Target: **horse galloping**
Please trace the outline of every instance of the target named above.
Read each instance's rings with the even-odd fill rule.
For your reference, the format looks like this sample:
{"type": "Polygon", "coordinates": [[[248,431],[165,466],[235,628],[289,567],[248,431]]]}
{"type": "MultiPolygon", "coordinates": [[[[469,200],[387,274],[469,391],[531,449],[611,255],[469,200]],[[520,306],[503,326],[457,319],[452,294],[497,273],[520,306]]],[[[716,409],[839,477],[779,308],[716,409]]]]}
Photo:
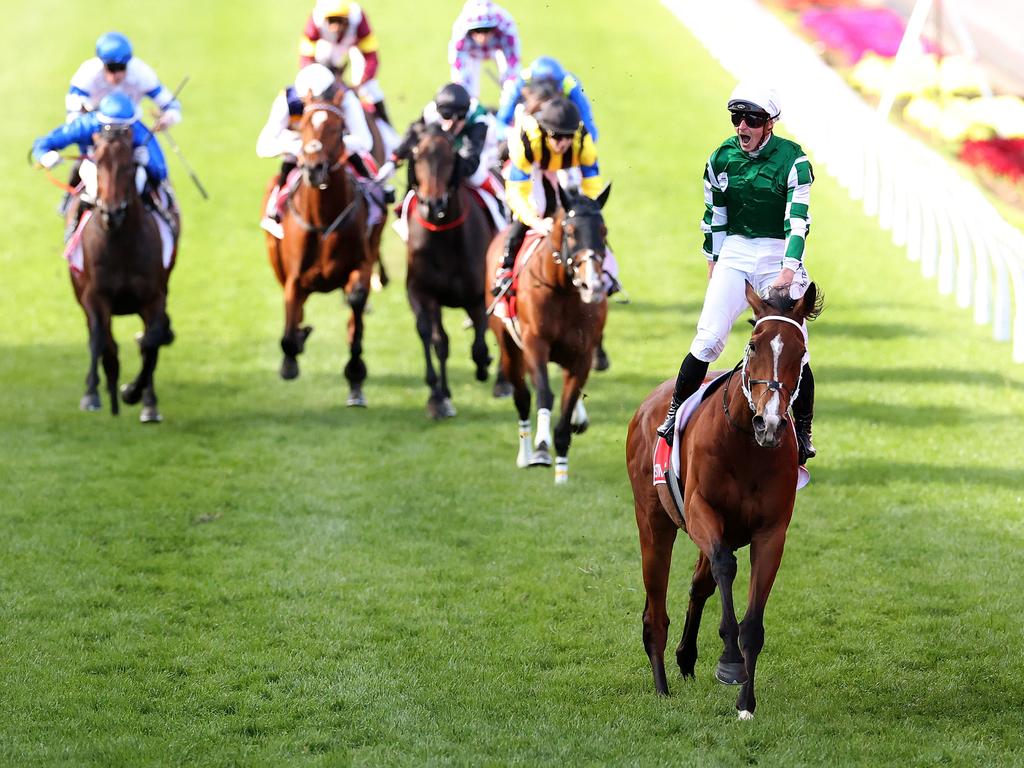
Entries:
{"type": "Polygon", "coordinates": [[[412,153],[418,187],[415,199],[409,203],[408,263],[406,290],[426,359],[426,383],[430,390],[426,413],[436,420],[455,416],[447,374],[449,339],[442,323],[442,307],[460,307],[465,309],[473,328],[472,356],[478,381],[486,381],[490,361],[485,336],[488,327],[485,300],[485,261],[487,248],[495,228],[488,213],[473,197],[474,193],[464,184],[451,185],[457,160],[452,137],[437,125],[429,125],[412,153]],[[434,368],[431,351],[437,356],[439,374],[434,368]]]}
{"type": "MultiPolygon", "coordinates": [[[[601,211],[610,194],[610,185],[595,199],[562,188],[551,234],[541,239],[528,237],[520,259],[528,258],[519,269],[515,299],[521,347],[501,319],[492,315],[491,326],[500,343],[502,373],[512,385],[514,402],[519,416],[519,449],[516,466],[550,466],[552,392],[547,369],[549,361],[557,363],[564,369],[560,418],[553,432],[556,455],[555,483],[568,482],[568,454],[572,433],[583,433],[589,422],[580,396],[588,378],[596,346],[602,336],[607,314],[607,299],[604,292],[602,268],[607,232],[601,211]],[[529,410],[532,400],[523,375],[529,371],[538,400],[536,441],[531,445],[529,410]]],[[[504,234],[493,239],[488,254],[486,275],[493,274],[502,257],[504,234]]]]}
{"type": "Polygon", "coordinates": [[[666,599],[672,551],[678,528],[683,527],[699,549],[682,636],[675,655],[683,677],[694,677],[698,631],[705,603],[718,586],[722,605],[720,632],[725,647],[715,671],[719,682],[742,685],[736,705],[740,719],[752,719],[755,708],[754,679],[756,662],[764,641],[763,613],[780,563],[797,490],[798,454],[795,432],[786,414],[798,392],[806,344],[804,324],[822,311],[816,286],[812,283],[796,303],[787,297],[765,301],[748,283],[745,295],[754,313],[755,325],[742,363],[720,385],[723,394],[711,393],[699,404],[682,434],[677,436],[683,504],[680,511],[665,484],[653,485],[652,457],[657,439],[656,431],[668,407],[674,380],[665,381],[643,401],[630,423],[626,443],[627,467],[633,490],[647,600],[643,615],[643,641],[658,694],[669,695],[663,659],[669,622],[666,599]],[[751,572],[748,605],[743,621],[737,625],[732,593],[737,567],[735,550],[750,544],[751,572]]]}
{"type": "MultiPolygon", "coordinates": [[[[380,242],[383,220],[371,228],[368,223],[368,206],[351,170],[346,167],[346,150],[343,142],[344,120],[340,104],[344,92],[339,91],[332,101],[316,101],[306,104],[299,128],[303,145],[298,160],[301,178],[280,219],[285,236],[280,241],[268,232],[266,239],[270,263],[284,290],[285,306],[285,326],[281,341],[283,357],[279,375],[288,381],[300,375],[297,356],[302,353],[312,327],[303,325],[304,304],[311,293],[342,289],[351,308],[348,326],[349,359],[343,371],[351,389],[346,402],[350,406],[366,406],[362,389],[367,373],[362,356],[363,320],[374,262],[378,259],[373,245],[380,242]]],[[[264,206],[274,184],[272,180],[264,197],[264,206]]]]}
{"type": "MultiPolygon", "coordinates": [[[[170,267],[163,264],[161,233],[153,216],[146,208],[137,190],[131,129],[107,124],[95,137],[96,197],[94,208],[81,232],[82,268],[70,270],[75,295],[85,314],[89,333],[90,364],[86,379],[86,391],[80,401],[80,409],[88,411],[100,410],[98,363],[102,360],[112,414],[119,414],[117,384],[120,368],[117,345],[112,334],[111,320],[114,315],[139,314],[145,329],[137,338],[143,365],[134,380],[121,388],[121,397],[128,406],[143,402],[139,420],[144,423],[162,422],[154,386],[154,375],[160,347],[172,343],[174,336],[166,309],[170,267]]],[[[174,232],[181,231],[177,211],[172,211],[174,232]]],[[[69,208],[69,223],[77,216],[78,201],[69,208]]]]}

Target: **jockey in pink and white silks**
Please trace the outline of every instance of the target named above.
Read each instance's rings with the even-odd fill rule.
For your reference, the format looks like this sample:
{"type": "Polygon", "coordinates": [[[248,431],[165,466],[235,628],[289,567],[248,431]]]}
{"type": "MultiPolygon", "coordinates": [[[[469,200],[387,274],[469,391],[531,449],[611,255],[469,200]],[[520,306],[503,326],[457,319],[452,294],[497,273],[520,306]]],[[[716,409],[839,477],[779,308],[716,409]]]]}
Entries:
{"type": "MultiPolygon", "coordinates": [[[[800,299],[810,282],[802,260],[810,227],[809,198],[814,177],[810,162],[799,145],[772,133],[781,111],[776,91],[751,83],[739,83],[727,103],[735,133],[712,153],[704,173],[705,213],[703,218],[704,254],[708,261],[709,281],[694,340],[679,370],[668,415],[657,433],[672,443],[676,409],[700,387],[710,364],[721,354],[734,321],[747,307],[745,284],[749,282],[760,294],[779,293],[791,300],[800,299]]],[[[807,356],[804,362],[798,393],[792,405],[801,465],[817,454],[810,438],[815,387],[807,356]]]]}
{"type": "MultiPolygon", "coordinates": [[[[302,68],[296,76],[294,85],[288,86],[275,97],[266,123],[257,139],[256,154],[262,158],[280,157],[282,161],[278,182],[268,201],[266,215],[260,226],[280,238],[280,206],[283,197],[280,193],[285,187],[290,172],[296,167],[297,157],[301,150],[302,139],[298,129],[307,103],[311,100],[330,100],[335,94],[337,88],[343,88],[332,71],[323,65],[313,63],[302,68]]],[[[360,176],[370,176],[366,163],[372,149],[373,139],[362,104],[354,91],[346,88],[341,103],[345,126],[344,144],[350,155],[349,161],[360,176]]]]}
{"type": "Polygon", "coordinates": [[[448,48],[448,57],[451,81],[464,87],[472,98],[479,98],[481,65],[488,59],[494,59],[498,67],[500,84],[503,92],[509,91],[514,87],[520,66],[519,38],[516,25],[510,13],[490,0],[467,0],[453,26],[448,48]]]}

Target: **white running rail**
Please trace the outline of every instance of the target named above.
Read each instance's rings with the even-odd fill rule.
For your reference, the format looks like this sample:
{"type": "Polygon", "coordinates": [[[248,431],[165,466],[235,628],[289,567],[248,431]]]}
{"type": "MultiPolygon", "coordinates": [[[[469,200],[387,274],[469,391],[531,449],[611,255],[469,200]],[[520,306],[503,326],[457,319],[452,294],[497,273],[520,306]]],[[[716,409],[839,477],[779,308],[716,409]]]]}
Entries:
{"type": "Polygon", "coordinates": [[[854,200],[862,200],[865,213],[875,217],[912,261],[919,262],[923,276],[935,280],[940,294],[954,296],[959,307],[973,307],[977,324],[992,324],[995,340],[1012,341],[1013,361],[1024,364],[1024,233],[1009,224],[970,181],[961,177],[948,161],[892,124],[880,122],[874,110],[804,42],[754,0],[661,0],[665,5],[736,79],[751,77],[773,84],[781,94],[784,125],[815,157],[815,163],[837,178],[854,200]]]}

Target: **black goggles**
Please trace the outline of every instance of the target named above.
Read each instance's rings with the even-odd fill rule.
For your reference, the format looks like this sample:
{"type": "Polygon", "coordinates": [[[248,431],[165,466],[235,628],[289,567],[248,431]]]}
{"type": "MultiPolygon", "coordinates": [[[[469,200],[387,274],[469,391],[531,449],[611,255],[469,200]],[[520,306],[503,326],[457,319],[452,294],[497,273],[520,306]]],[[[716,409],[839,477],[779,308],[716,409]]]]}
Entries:
{"type": "Polygon", "coordinates": [[[547,131],[547,135],[554,141],[570,140],[575,137],[575,132],[571,133],[560,133],[551,131],[547,131]]]}
{"type": "Polygon", "coordinates": [[[437,110],[440,117],[446,120],[461,119],[465,119],[467,113],[460,109],[449,107],[442,107],[437,110]]]}
{"type": "Polygon", "coordinates": [[[769,118],[767,114],[750,112],[734,111],[731,114],[732,125],[738,127],[744,120],[748,127],[756,129],[761,127],[766,123],[769,118]]]}
{"type": "Polygon", "coordinates": [[[127,67],[127,63],[111,62],[104,65],[106,71],[113,73],[121,72],[125,71],[127,67]]]}

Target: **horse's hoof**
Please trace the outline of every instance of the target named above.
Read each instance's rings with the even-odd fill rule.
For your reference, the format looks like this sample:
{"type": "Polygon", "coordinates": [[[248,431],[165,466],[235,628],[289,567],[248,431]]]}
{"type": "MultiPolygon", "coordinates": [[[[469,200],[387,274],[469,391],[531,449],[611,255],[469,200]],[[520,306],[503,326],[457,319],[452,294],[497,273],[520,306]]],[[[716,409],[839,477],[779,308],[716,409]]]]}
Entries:
{"type": "Polygon", "coordinates": [[[479,367],[476,369],[475,376],[477,381],[482,382],[486,381],[488,378],[488,372],[487,367],[479,367]]]}
{"type": "Polygon", "coordinates": [[[747,680],[747,674],[745,670],[745,666],[743,662],[726,662],[720,661],[716,667],[715,676],[718,682],[727,685],[739,685],[744,684],[747,680]]]}
{"type": "Polygon", "coordinates": [[[79,406],[80,410],[87,412],[95,412],[100,411],[102,407],[100,398],[98,394],[84,394],[81,399],[79,406]]]}
{"type": "Polygon", "coordinates": [[[592,366],[593,370],[600,372],[607,371],[610,367],[610,360],[603,348],[598,348],[595,352],[592,366]]]}
{"type": "Polygon", "coordinates": [[[750,711],[746,710],[739,710],[738,713],[738,719],[742,721],[748,721],[754,719],[754,713],[750,711]]]}
{"type": "Polygon", "coordinates": [[[427,405],[427,413],[429,417],[435,420],[442,420],[456,416],[456,410],[450,398],[429,398],[427,405]]]}
{"type": "Polygon", "coordinates": [[[552,463],[551,456],[547,447],[535,447],[528,465],[534,467],[550,467],[552,463]]]}
{"type": "Polygon", "coordinates": [[[571,424],[571,432],[574,434],[582,434],[588,430],[589,424],[588,420],[578,424],[571,424]]]}
{"type": "Polygon", "coordinates": [[[162,416],[155,405],[150,407],[149,405],[143,407],[140,413],[139,420],[141,423],[158,424],[162,422],[162,416]]]}
{"type": "Polygon", "coordinates": [[[299,376],[299,368],[297,359],[285,357],[280,368],[280,375],[283,380],[293,380],[299,376]]]}
{"type": "Polygon", "coordinates": [[[513,387],[511,383],[507,382],[495,382],[493,389],[493,397],[496,399],[504,399],[513,396],[513,387]]]}
{"type": "Polygon", "coordinates": [[[141,399],[141,391],[129,384],[125,384],[120,387],[121,398],[124,403],[128,405],[136,405],[141,399]]]}
{"type": "Polygon", "coordinates": [[[363,408],[367,407],[367,401],[361,390],[353,390],[350,391],[346,403],[347,407],[359,407],[363,408]]]}

